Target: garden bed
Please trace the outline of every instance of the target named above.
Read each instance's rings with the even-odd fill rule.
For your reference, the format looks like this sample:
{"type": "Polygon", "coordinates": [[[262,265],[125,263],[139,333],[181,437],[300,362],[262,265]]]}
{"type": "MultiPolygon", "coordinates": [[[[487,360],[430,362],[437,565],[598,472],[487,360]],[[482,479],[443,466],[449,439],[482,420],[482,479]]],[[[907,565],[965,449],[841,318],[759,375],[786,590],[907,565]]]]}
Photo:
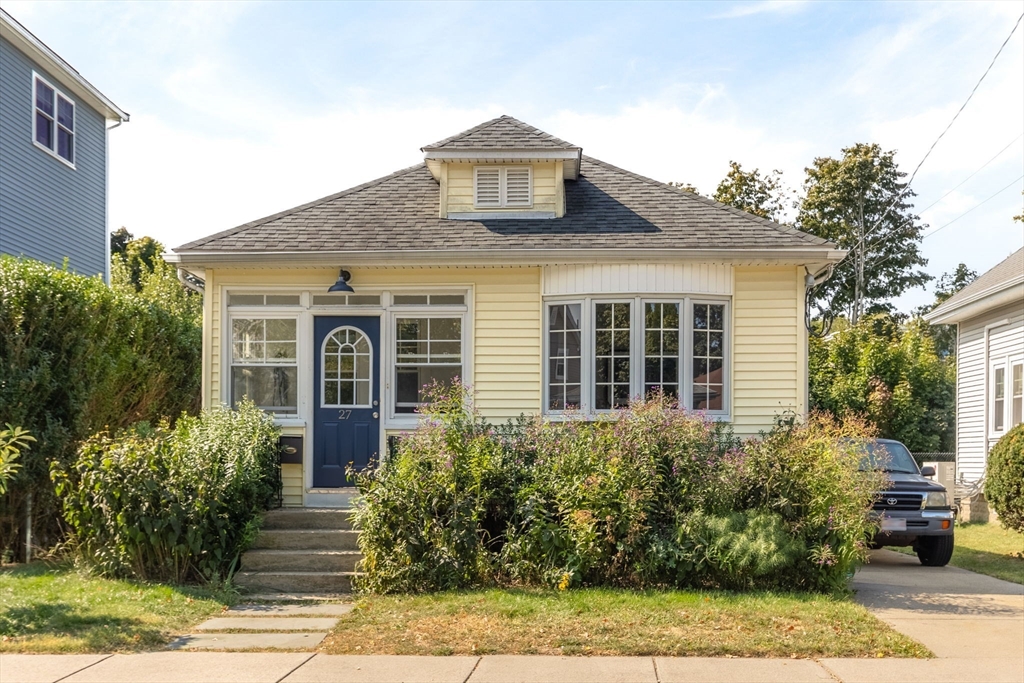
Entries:
{"type": "Polygon", "coordinates": [[[234,601],[234,594],[195,587],[185,587],[96,578],[70,568],[38,563],[0,569],[0,652],[43,653],[100,653],[150,650],[164,646],[177,634],[181,633],[213,614],[221,612],[234,601]]]}
{"type": "Polygon", "coordinates": [[[333,654],[470,655],[491,654],[784,657],[929,657],[928,649],[892,629],[849,600],[814,594],[795,594],[658,591],[637,592],[612,589],[583,589],[561,592],[549,590],[490,590],[406,596],[369,596],[360,600],[355,611],[341,620],[321,649],[333,654]]]}

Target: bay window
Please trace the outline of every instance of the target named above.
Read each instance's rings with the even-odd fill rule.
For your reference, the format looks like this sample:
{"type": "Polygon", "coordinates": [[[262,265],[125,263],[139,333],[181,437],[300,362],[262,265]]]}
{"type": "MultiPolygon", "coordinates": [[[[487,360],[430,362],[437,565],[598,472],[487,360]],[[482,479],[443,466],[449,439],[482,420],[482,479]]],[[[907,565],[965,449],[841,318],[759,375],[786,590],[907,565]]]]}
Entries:
{"type": "Polygon", "coordinates": [[[628,298],[585,297],[569,301],[547,301],[545,305],[546,344],[544,405],[549,414],[576,409],[587,415],[627,407],[630,400],[660,392],[678,401],[683,407],[724,417],[729,415],[728,385],[728,351],[729,325],[728,302],[724,300],[640,296],[628,298]]]}

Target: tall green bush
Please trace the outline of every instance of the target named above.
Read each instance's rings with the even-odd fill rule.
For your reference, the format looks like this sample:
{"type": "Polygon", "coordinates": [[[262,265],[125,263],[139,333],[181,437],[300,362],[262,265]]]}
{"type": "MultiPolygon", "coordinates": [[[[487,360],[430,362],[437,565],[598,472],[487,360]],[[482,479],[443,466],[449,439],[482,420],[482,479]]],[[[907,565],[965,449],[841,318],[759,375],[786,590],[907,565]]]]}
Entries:
{"type": "Polygon", "coordinates": [[[834,590],[843,587],[873,527],[866,513],[881,482],[878,475],[858,472],[859,454],[854,441],[871,433],[863,424],[815,417],[805,424],[780,426],[762,438],[739,443],[725,424],[679,409],[663,396],[637,402],[610,418],[591,423],[575,417],[562,421],[526,420],[500,428],[489,426],[474,413],[461,389],[441,392],[425,410],[423,427],[402,441],[395,455],[378,471],[356,476],[362,495],[357,512],[365,574],[360,587],[377,592],[441,590],[493,584],[515,585],[652,587],[657,586],[834,590]]]}
{"type": "Polygon", "coordinates": [[[1006,528],[1024,533],[1024,424],[1019,424],[1006,433],[991,449],[988,456],[985,486],[985,497],[996,512],[1001,523],[1006,528]]]}
{"type": "Polygon", "coordinates": [[[182,581],[223,577],[232,573],[239,554],[255,529],[256,517],[269,505],[277,492],[276,455],[278,431],[271,419],[247,400],[236,410],[221,408],[203,412],[197,417],[182,416],[172,429],[165,424],[153,430],[144,425],[112,436],[102,432],[83,444],[74,463],[53,465],[53,477],[63,505],[63,516],[73,532],[74,546],[83,560],[104,574],[154,580],[182,581]]]}
{"type": "Polygon", "coordinates": [[[198,409],[201,368],[201,323],[194,311],[162,304],[154,284],[151,296],[107,287],[100,279],[81,276],[32,260],[0,255],[0,420],[28,429],[39,441],[25,456],[7,494],[0,498],[0,553],[19,547],[19,533],[26,495],[32,493],[36,540],[43,545],[59,540],[59,509],[49,477],[50,462],[68,463],[80,443],[101,429],[117,430],[143,420],[153,421],[198,409]]]}

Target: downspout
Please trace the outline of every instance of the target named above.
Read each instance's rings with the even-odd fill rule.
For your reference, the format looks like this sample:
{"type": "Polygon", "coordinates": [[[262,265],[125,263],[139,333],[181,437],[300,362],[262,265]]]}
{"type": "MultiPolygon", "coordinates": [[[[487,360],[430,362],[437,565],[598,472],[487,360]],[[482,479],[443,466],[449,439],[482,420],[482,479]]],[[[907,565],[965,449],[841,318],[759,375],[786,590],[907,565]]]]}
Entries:
{"type": "Polygon", "coordinates": [[[184,287],[201,295],[205,294],[203,285],[197,285],[188,278],[191,277],[200,282],[204,282],[202,279],[182,267],[177,267],[177,277],[179,281],[184,287]]]}

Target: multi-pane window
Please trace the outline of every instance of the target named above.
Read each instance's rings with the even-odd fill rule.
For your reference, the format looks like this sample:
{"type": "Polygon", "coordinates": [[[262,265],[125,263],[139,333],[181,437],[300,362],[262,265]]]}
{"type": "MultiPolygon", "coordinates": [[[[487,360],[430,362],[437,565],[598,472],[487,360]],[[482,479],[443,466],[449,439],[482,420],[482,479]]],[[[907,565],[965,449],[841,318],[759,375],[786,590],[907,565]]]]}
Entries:
{"type": "Polygon", "coordinates": [[[630,364],[631,358],[631,303],[597,303],[594,308],[595,312],[595,363],[594,386],[595,391],[594,406],[598,410],[626,407],[630,401],[631,378],[630,364]]]}
{"type": "Polygon", "coordinates": [[[34,138],[35,142],[70,163],[74,163],[75,106],[73,102],[36,75],[34,79],[34,138]]]}
{"type": "Polygon", "coordinates": [[[371,383],[372,349],[365,333],[353,328],[344,328],[332,332],[324,342],[322,362],[323,383],[322,400],[324,407],[340,407],[357,406],[366,407],[370,406],[371,383]]]}
{"type": "Polygon", "coordinates": [[[699,410],[723,410],[724,378],[725,319],[724,305],[697,303],[693,305],[692,388],[692,408],[699,410]]]}
{"type": "Polygon", "coordinates": [[[532,176],[531,167],[527,165],[518,166],[478,167],[474,168],[474,207],[479,208],[512,208],[516,207],[529,208],[532,204],[532,176]]]}
{"type": "Polygon", "coordinates": [[[680,324],[678,303],[660,303],[644,302],[644,392],[647,396],[659,391],[668,396],[679,399],[679,365],[680,351],[679,338],[680,324]]]}
{"type": "Polygon", "coordinates": [[[462,375],[462,317],[397,317],[395,321],[396,327],[396,346],[395,369],[396,374],[395,413],[412,413],[423,401],[423,387],[432,383],[449,384],[457,377],[462,375]]]}
{"type": "Polygon", "coordinates": [[[284,414],[297,412],[297,329],[296,319],[233,318],[232,323],[232,350],[231,375],[232,400],[235,405],[246,396],[264,410],[284,414]]]}
{"type": "Polygon", "coordinates": [[[1004,414],[1005,406],[1005,368],[1000,367],[994,369],[993,386],[993,430],[998,431],[1003,430],[1005,418],[1004,414]]]}
{"type": "Polygon", "coordinates": [[[548,410],[560,411],[581,406],[582,329],[581,322],[581,305],[577,303],[548,305],[549,327],[548,410]]]}
{"type": "Polygon", "coordinates": [[[1011,426],[1016,426],[1022,422],[1022,412],[1024,412],[1024,365],[1019,364],[1012,366],[1012,405],[1011,426]]]}

